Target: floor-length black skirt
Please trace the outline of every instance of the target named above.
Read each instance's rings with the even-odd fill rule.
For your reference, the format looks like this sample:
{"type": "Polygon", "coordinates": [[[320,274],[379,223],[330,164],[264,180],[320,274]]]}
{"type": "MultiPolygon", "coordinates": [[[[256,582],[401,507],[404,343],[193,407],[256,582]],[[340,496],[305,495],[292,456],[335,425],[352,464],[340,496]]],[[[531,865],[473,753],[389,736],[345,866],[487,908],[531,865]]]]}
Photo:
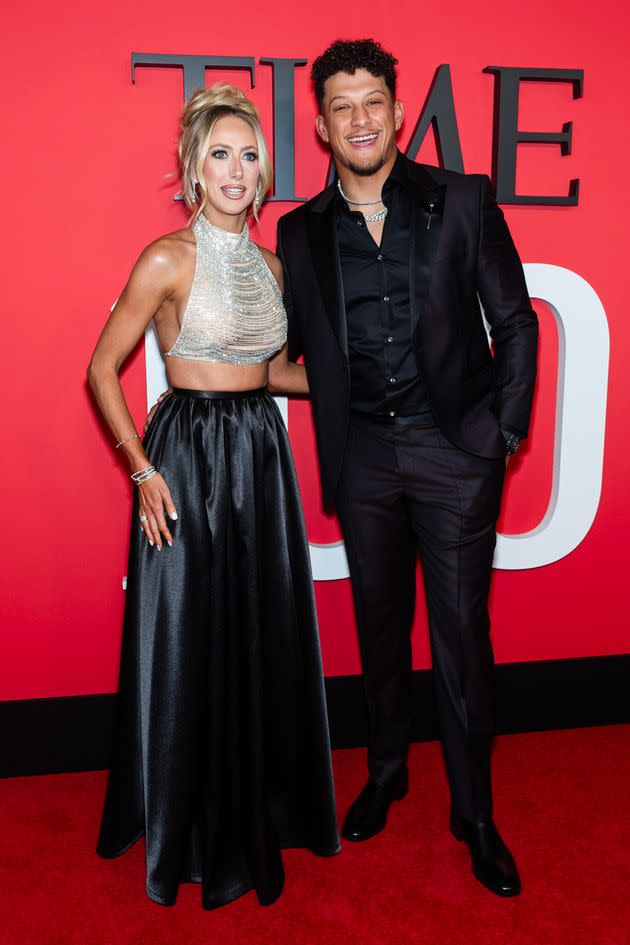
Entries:
{"type": "Polygon", "coordinates": [[[339,849],[322,670],[307,540],[294,467],[286,430],[274,401],[264,390],[224,394],[178,389],[160,405],[145,438],[146,453],[167,481],[179,518],[169,523],[174,545],[151,548],[139,525],[137,495],[133,510],[115,743],[97,851],[104,857],[118,856],[144,834],[146,842],[148,896],[160,903],[173,904],[181,881],[201,882],[203,908],[215,908],[254,888],[261,904],[270,904],[281,894],[284,878],[281,849],[303,846],[320,855],[333,855],[339,849]]]}

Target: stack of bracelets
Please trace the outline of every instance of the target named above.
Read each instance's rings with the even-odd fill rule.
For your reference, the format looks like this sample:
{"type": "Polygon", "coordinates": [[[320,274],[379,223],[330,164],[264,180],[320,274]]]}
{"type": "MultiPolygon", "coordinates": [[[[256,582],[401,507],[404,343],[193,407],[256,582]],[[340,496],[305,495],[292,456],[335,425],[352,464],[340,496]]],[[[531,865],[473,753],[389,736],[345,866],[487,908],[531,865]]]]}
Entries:
{"type": "Polygon", "coordinates": [[[135,484],[140,484],[145,483],[157,474],[157,470],[155,466],[150,466],[131,474],[131,478],[135,484]]]}

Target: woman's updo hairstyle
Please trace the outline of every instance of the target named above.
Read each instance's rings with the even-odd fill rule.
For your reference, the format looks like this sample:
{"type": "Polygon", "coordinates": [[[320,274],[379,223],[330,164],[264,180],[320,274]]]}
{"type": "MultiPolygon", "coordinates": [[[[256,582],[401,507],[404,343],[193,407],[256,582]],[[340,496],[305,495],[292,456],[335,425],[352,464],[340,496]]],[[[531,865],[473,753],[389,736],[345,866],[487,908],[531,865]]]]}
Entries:
{"type": "Polygon", "coordinates": [[[234,116],[243,120],[252,128],[258,148],[259,180],[252,208],[254,216],[258,220],[258,212],[265,196],[272,184],[273,176],[270,159],[260,124],[257,107],[237,87],[224,83],[217,83],[209,88],[195,90],[184,105],[178,149],[183,200],[192,212],[191,226],[203,211],[208,201],[208,195],[203,173],[203,167],[209,148],[212,131],[217,121],[225,116],[234,116]]]}

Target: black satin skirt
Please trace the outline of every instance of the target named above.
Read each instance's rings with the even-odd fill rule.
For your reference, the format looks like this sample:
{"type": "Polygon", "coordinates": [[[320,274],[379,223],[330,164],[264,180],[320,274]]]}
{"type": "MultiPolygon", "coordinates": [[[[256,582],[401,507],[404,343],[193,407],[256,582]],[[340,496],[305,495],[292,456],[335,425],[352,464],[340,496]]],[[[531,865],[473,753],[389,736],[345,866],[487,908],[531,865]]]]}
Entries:
{"type": "Polygon", "coordinates": [[[326,709],[309,553],[297,482],[286,430],[274,400],[263,390],[227,394],[178,389],[160,405],[145,438],[146,452],[169,485],[179,520],[170,523],[173,547],[151,548],[138,523],[137,493],[134,499],[114,750],[97,850],[104,857],[116,857],[145,835],[148,895],[160,904],[174,904],[180,882],[201,882],[203,908],[213,909],[254,888],[261,904],[271,904],[282,893],[284,877],[281,849],[302,846],[327,857],[339,850],[326,709]]]}

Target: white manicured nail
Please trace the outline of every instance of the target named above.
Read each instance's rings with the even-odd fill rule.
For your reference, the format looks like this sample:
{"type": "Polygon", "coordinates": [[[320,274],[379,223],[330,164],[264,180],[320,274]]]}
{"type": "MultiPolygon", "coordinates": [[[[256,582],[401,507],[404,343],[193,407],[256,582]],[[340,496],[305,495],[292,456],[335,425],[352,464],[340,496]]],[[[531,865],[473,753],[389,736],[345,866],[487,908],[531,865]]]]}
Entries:
{"type": "Polygon", "coordinates": [[[177,520],[178,518],[177,512],[175,511],[174,511],[170,513],[170,516],[172,520],[177,520]]]}
{"type": "Polygon", "coordinates": [[[149,543],[151,546],[152,547],[154,546],[154,542],[153,541],[149,539],[149,543]]]}

